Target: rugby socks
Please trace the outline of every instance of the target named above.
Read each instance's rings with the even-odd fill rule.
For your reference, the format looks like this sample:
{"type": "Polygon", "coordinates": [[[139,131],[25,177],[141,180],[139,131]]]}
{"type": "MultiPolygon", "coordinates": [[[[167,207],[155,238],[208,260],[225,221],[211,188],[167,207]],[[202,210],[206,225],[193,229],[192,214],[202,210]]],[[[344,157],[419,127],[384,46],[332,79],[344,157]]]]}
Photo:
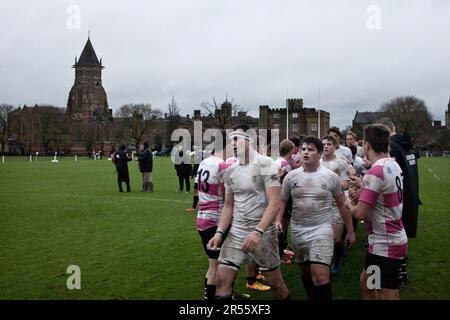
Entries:
{"type": "Polygon", "coordinates": [[[257,281],[256,276],[248,276],[246,279],[247,283],[250,285],[252,285],[257,281]]]}
{"type": "Polygon", "coordinates": [[[205,288],[204,291],[204,299],[207,300],[213,300],[215,299],[216,285],[208,285],[207,282],[208,280],[209,279],[205,278],[204,283],[205,288]]]}
{"type": "Polygon", "coordinates": [[[318,286],[314,286],[315,295],[314,300],[326,301],[330,301],[332,299],[331,284],[329,283],[327,284],[318,286]]]}
{"type": "Polygon", "coordinates": [[[308,276],[301,276],[304,288],[309,300],[313,300],[314,298],[315,286],[310,275],[308,276]]]}
{"type": "Polygon", "coordinates": [[[193,203],[192,207],[195,208],[197,208],[197,205],[199,200],[199,196],[195,196],[195,194],[193,198],[193,203]]]}
{"type": "Polygon", "coordinates": [[[334,260],[333,264],[334,268],[339,268],[340,264],[340,262],[342,255],[344,247],[341,242],[337,244],[335,244],[334,249],[334,260]]]}

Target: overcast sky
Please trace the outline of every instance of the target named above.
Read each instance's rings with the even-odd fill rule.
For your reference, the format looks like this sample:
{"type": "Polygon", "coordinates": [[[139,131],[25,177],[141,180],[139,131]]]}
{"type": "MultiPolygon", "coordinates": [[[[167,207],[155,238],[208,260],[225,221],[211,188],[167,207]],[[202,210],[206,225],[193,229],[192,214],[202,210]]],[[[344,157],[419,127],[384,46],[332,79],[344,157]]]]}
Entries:
{"type": "Polygon", "coordinates": [[[272,107],[284,107],[286,97],[303,98],[305,106],[317,107],[320,87],[320,107],[331,113],[331,124],[343,128],[351,123],[356,111],[374,111],[384,102],[400,95],[414,95],[425,100],[435,119],[443,120],[450,95],[450,1],[444,0],[332,0],[328,1],[274,0],[213,0],[81,1],[41,0],[37,1],[1,0],[0,5],[0,76],[0,102],[17,105],[43,103],[66,107],[68,94],[74,80],[74,56],[80,56],[90,29],[92,42],[98,56],[104,63],[103,84],[108,95],[110,108],[116,109],[125,103],[148,102],[165,112],[173,94],[183,115],[199,108],[200,103],[215,97],[220,101],[225,99],[226,94],[256,117],[259,105],[266,104],[272,107]]]}

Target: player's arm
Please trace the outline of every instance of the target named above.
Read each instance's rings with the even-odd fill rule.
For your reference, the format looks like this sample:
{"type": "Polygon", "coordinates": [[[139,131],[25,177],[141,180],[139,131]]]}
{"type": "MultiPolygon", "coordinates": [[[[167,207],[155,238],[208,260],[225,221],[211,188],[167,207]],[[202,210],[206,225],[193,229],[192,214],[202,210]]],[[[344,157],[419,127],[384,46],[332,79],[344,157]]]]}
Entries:
{"type": "Polygon", "coordinates": [[[335,198],[336,203],[339,209],[340,213],[345,225],[347,231],[347,235],[346,240],[350,248],[354,243],[356,239],[354,231],[353,226],[351,213],[350,212],[346,206],[346,200],[345,195],[346,194],[342,193],[340,195],[335,198]]]}
{"type": "Polygon", "coordinates": [[[286,207],[290,197],[290,188],[289,177],[286,175],[285,179],[283,181],[281,190],[280,205],[280,209],[277,215],[275,220],[275,224],[277,229],[280,233],[283,231],[282,226],[282,221],[285,210],[286,207]]]}
{"type": "Polygon", "coordinates": [[[348,190],[349,186],[349,180],[342,180],[342,186],[343,190],[348,190]]]}
{"type": "Polygon", "coordinates": [[[285,209],[287,205],[288,200],[284,201],[286,200],[281,199],[280,202],[280,209],[275,219],[275,225],[279,233],[283,232],[282,223],[282,221],[285,209]]]}
{"type": "Polygon", "coordinates": [[[257,245],[261,239],[262,235],[265,231],[279,214],[281,205],[280,202],[280,193],[281,187],[277,186],[266,187],[266,195],[268,203],[261,220],[257,226],[254,231],[251,232],[244,241],[241,249],[245,252],[249,252],[253,250],[257,245]]]}
{"type": "Polygon", "coordinates": [[[350,166],[346,163],[342,162],[341,165],[341,175],[340,175],[342,182],[342,186],[343,190],[348,190],[349,186],[349,173],[348,166],[350,166]]]}
{"type": "Polygon", "coordinates": [[[231,223],[232,219],[234,203],[234,194],[229,192],[225,193],[224,206],[222,210],[219,225],[216,232],[214,236],[208,243],[207,247],[211,250],[217,250],[222,243],[224,234],[228,229],[231,223]]]}
{"type": "Polygon", "coordinates": [[[349,210],[352,216],[359,220],[363,220],[366,219],[374,207],[370,204],[363,201],[359,201],[357,205],[353,205],[351,201],[346,201],[346,206],[349,210]]]}

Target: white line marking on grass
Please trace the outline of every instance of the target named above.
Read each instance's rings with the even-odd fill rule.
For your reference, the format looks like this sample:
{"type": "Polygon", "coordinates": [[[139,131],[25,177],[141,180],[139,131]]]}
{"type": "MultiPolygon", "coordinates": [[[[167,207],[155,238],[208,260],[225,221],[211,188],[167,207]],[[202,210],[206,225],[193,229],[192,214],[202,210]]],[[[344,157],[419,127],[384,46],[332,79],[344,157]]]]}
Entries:
{"type": "Polygon", "coordinates": [[[152,198],[131,197],[124,197],[104,196],[95,196],[81,195],[63,194],[60,196],[75,197],[80,197],[97,198],[95,199],[102,198],[119,199],[123,199],[142,200],[161,201],[166,202],[174,202],[185,203],[189,203],[192,201],[180,200],[172,199],[152,198]]]}
{"type": "MultiPolygon", "coordinates": [[[[154,201],[171,202],[186,203],[190,203],[193,201],[185,200],[168,199],[158,198],[131,197],[111,196],[105,196],[101,195],[95,196],[85,195],[63,194],[52,194],[52,197],[57,196],[63,197],[84,198],[88,198],[97,199],[101,198],[116,199],[122,199],[127,200],[125,199],[138,200],[149,200],[154,201]]],[[[20,192],[4,192],[9,193],[16,194],[20,192]]],[[[35,195],[40,193],[30,193],[30,195],[35,195]]],[[[43,194],[45,193],[41,193],[39,194],[43,194]]],[[[47,192],[46,195],[48,195],[47,192]]]]}
{"type": "Polygon", "coordinates": [[[435,174],[434,173],[426,164],[425,167],[434,177],[436,179],[439,181],[440,181],[440,178],[435,174]]]}

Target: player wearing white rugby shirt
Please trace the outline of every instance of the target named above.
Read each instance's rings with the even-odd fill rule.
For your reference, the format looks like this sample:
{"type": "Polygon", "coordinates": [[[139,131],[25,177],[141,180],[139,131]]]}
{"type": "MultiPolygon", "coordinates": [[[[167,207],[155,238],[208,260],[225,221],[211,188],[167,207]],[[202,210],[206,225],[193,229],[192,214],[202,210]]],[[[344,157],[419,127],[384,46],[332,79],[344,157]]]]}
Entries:
{"type": "Polygon", "coordinates": [[[402,219],[403,195],[403,178],[401,169],[394,159],[389,157],[389,131],[384,125],[376,124],[367,126],[364,134],[365,138],[364,149],[366,155],[372,166],[364,176],[363,181],[357,178],[351,180],[355,188],[351,188],[349,193],[351,200],[346,202],[353,216],[359,219],[364,219],[368,241],[368,250],[364,267],[360,279],[360,283],[364,299],[399,299],[399,288],[402,278],[401,265],[405,258],[407,251],[407,238],[402,219]],[[381,289],[368,288],[367,281],[372,272],[367,270],[371,266],[376,266],[380,268],[381,289]]]}
{"type": "Polygon", "coordinates": [[[365,156],[363,147],[359,146],[358,143],[358,138],[357,136],[354,132],[350,131],[349,130],[346,136],[346,143],[347,147],[355,146],[357,150],[357,156],[361,158],[362,160],[365,156]]]}
{"type": "MultiPolygon", "coordinates": [[[[323,148],[322,142],[317,138],[308,136],[304,141],[301,149],[302,157],[302,167],[288,173],[283,182],[281,197],[284,204],[292,197],[291,241],[294,251],[296,261],[299,265],[302,272],[302,277],[304,288],[310,300],[331,300],[330,267],[333,254],[334,242],[333,216],[332,203],[336,202],[346,225],[351,226],[351,216],[345,206],[345,198],[342,188],[341,180],[338,175],[320,164],[323,148]]],[[[350,246],[355,242],[355,234],[351,230],[346,237],[350,246]]]]}
{"type": "MultiPolygon", "coordinates": [[[[259,281],[265,281],[265,277],[260,272],[255,262],[248,262],[245,267],[246,275],[246,285],[245,283],[246,288],[258,291],[267,291],[271,289],[271,287],[264,284],[259,281]]],[[[239,162],[239,159],[235,155],[226,160],[227,167],[228,167],[239,162]]],[[[243,127],[248,130],[248,125],[241,125],[234,128],[237,129],[243,127]]],[[[238,293],[241,295],[245,296],[245,299],[250,299],[249,295],[238,293]]],[[[233,299],[234,299],[237,291],[234,288],[233,293],[233,299]]],[[[234,154],[236,151],[234,149],[234,154]]]]}
{"type": "MultiPolygon", "coordinates": [[[[321,164],[338,175],[341,179],[343,190],[347,190],[349,182],[348,171],[348,163],[344,160],[336,157],[335,153],[337,142],[332,136],[326,136],[322,138],[323,148],[323,155],[321,159],[321,164]]],[[[339,272],[340,262],[344,247],[343,239],[344,231],[344,222],[337,206],[335,202],[333,202],[332,209],[333,210],[335,239],[334,248],[334,257],[331,272],[334,274],[339,272]]],[[[353,230],[353,223],[352,228],[353,230]]]]}
{"type": "Polygon", "coordinates": [[[341,143],[341,133],[338,127],[331,127],[328,131],[328,135],[332,136],[337,142],[336,150],[335,153],[338,158],[341,158],[348,162],[349,164],[352,163],[352,154],[350,149],[341,143]]]}
{"type": "Polygon", "coordinates": [[[219,226],[213,238],[208,242],[208,249],[215,250],[221,246],[217,276],[218,281],[216,293],[216,299],[231,299],[232,284],[242,263],[254,261],[267,278],[277,299],[290,299],[289,292],[285,284],[279,268],[280,262],[278,251],[278,240],[274,220],[280,209],[280,185],[275,163],[271,158],[261,155],[254,149],[252,137],[243,130],[239,129],[230,134],[239,161],[225,171],[224,178],[226,190],[224,207],[222,211],[219,226]],[[223,243],[223,233],[230,227],[229,233],[223,243]]]}

